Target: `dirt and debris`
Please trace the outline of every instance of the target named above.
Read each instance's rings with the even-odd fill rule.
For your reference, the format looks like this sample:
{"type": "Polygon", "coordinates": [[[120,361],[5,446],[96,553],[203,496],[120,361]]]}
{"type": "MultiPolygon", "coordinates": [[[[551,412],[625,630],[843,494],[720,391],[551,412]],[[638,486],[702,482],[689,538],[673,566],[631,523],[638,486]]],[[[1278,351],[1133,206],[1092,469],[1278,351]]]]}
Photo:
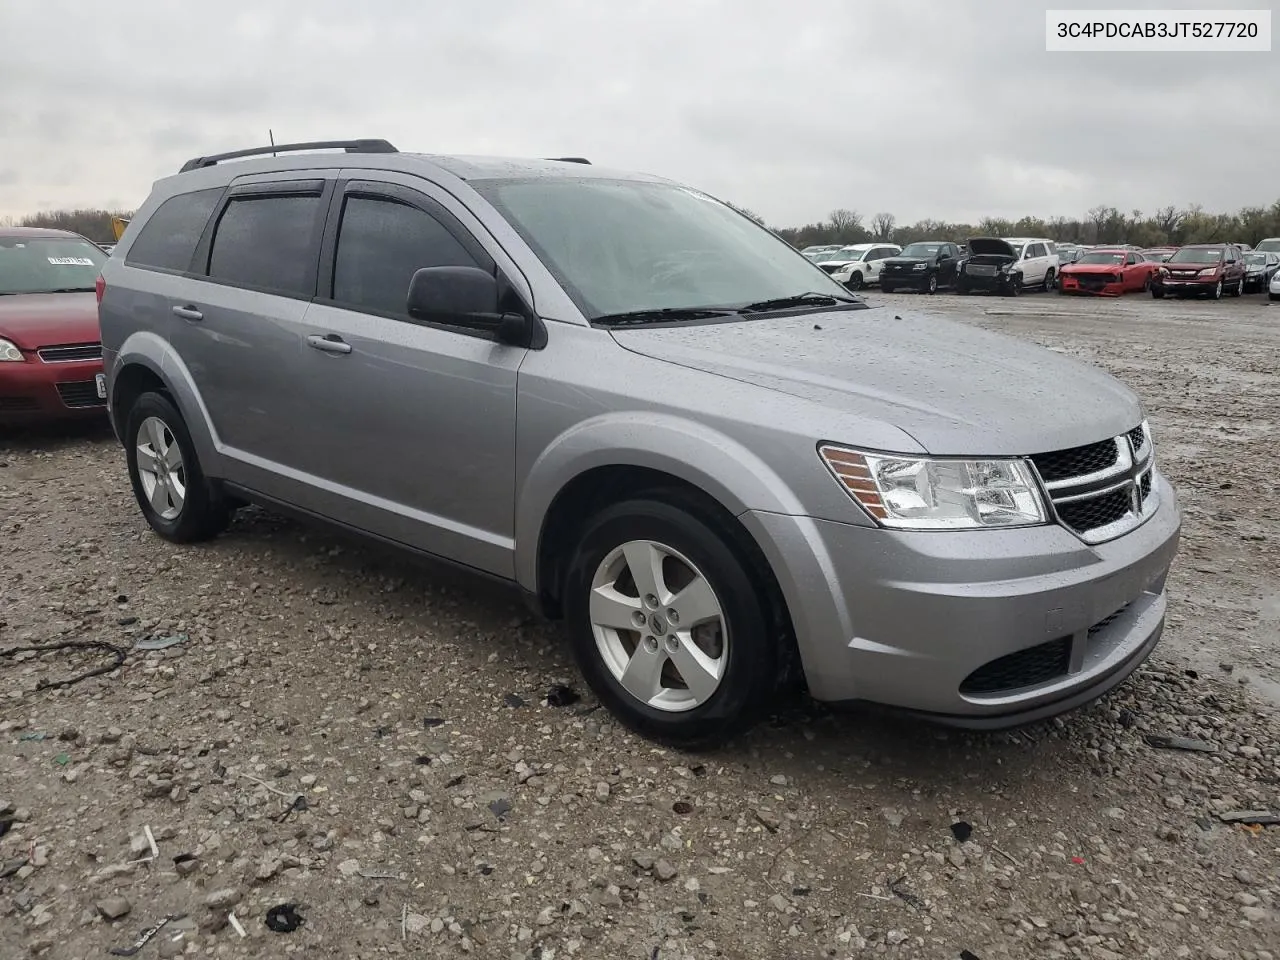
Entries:
{"type": "Polygon", "coordinates": [[[969,733],[799,704],[728,747],[692,758],[624,732],[598,704],[565,710],[537,694],[580,682],[560,631],[530,623],[517,597],[458,575],[428,570],[257,510],[245,510],[225,537],[199,548],[175,548],[148,533],[132,501],[121,450],[106,430],[7,434],[0,441],[0,650],[96,640],[127,652],[121,664],[103,646],[0,658],[0,955],[58,960],[107,955],[165,916],[187,914],[161,928],[138,956],[248,958],[446,957],[653,960],[776,957],[1005,960],[1200,958],[1280,960],[1280,830],[1263,822],[1280,811],[1280,656],[1280,536],[1274,507],[1280,475],[1280,311],[1253,297],[1210,303],[896,296],[870,299],[960,316],[1108,367],[1145,396],[1163,467],[1179,485],[1185,516],[1183,549],[1171,576],[1167,632],[1152,661],[1108,699],[1060,719],[1001,734],[969,733]],[[304,924],[276,935],[263,919],[281,904],[306,904],[304,924]],[[1215,745],[1215,753],[1153,748],[1145,737],[1181,737],[1215,745]],[[187,637],[166,650],[136,650],[140,637],[187,637]],[[60,688],[40,684],[106,665],[109,671],[60,688]]]}

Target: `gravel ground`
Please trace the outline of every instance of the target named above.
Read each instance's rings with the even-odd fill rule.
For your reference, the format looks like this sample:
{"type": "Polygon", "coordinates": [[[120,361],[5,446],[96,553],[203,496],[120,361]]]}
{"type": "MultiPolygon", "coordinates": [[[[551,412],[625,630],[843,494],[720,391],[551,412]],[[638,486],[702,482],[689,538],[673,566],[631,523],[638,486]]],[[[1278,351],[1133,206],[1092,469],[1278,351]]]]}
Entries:
{"type": "Polygon", "coordinates": [[[129,655],[121,669],[63,688],[38,687],[114,661],[107,649],[6,657],[0,671],[0,956],[102,957],[170,914],[179,914],[137,956],[616,958],[1220,958],[1270,960],[1280,957],[1280,828],[1230,823],[1233,811],[1280,811],[1277,639],[1280,634],[1280,526],[1276,521],[1279,311],[1256,298],[1217,303],[879,296],[888,309],[927,309],[1028,338],[1108,367],[1147,398],[1162,462],[1185,498],[1185,542],[1173,575],[1167,637],[1150,664],[1107,700],[1053,722],[1002,734],[967,734],[798,702],[729,748],[694,756],[657,748],[619,728],[588,698],[560,707],[545,701],[555,683],[582,690],[562,639],[497,588],[386,556],[254,510],[244,511],[228,535],[202,548],[174,548],[149,533],[131,500],[121,450],[103,429],[0,439],[0,650],[37,643],[185,636],[177,647],[129,655]],[[289,903],[304,920],[292,933],[271,930],[267,911],[289,903]],[[1211,753],[1156,748],[1147,736],[1193,737],[1211,753]]]}

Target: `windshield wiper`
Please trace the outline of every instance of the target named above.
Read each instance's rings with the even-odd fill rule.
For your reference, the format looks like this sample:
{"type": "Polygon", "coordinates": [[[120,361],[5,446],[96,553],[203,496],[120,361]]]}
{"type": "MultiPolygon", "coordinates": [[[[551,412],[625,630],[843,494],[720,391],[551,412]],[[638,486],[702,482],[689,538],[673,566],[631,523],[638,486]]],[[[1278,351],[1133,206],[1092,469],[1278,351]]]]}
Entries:
{"type": "Polygon", "coordinates": [[[835,295],[809,292],[797,295],[761,301],[749,304],[741,308],[741,312],[759,312],[786,309],[796,307],[823,306],[835,306],[841,304],[855,304],[861,302],[857,299],[835,295]]]}
{"type": "Polygon", "coordinates": [[[57,288],[46,291],[46,292],[51,293],[86,292],[95,292],[95,287],[66,287],[64,288],[57,288]]]}
{"type": "Polygon", "coordinates": [[[592,323],[609,326],[617,326],[674,321],[697,320],[737,315],[740,311],[729,308],[680,308],[676,307],[640,310],[595,317],[592,323]]]}

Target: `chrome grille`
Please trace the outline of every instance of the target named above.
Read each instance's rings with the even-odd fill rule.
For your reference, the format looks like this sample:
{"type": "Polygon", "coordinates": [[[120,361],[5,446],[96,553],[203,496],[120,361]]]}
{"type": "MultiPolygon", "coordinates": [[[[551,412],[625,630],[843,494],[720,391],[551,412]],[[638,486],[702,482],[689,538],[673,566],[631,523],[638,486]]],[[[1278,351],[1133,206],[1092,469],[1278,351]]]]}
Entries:
{"type": "Polygon", "coordinates": [[[1052,503],[1057,520],[1087,543],[1094,544],[1118,537],[1144,522],[1156,508],[1153,479],[1154,460],[1149,428],[1145,422],[1120,436],[1097,443],[1031,457],[1052,503]]]}
{"type": "Polygon", "coordinates": [[[98,360],[102,359],[102,348],[101,343],[88,343],[84,344],[39,348],[37,354],[42,362],[50,363],[98,360]]]}

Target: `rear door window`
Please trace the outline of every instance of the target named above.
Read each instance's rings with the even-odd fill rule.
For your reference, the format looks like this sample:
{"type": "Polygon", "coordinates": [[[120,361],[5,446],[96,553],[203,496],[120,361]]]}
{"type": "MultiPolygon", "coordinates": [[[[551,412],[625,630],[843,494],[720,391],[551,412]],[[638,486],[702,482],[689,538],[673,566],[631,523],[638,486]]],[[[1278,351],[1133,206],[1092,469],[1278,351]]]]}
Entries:
{"type": "Polygon", "coordinates": [[[314,296],[320,225],[323,206],[321,195],[264,195],[233,197],[222,214],[214,233],[209,258],[208,275],[211,279],[281,295],[309,299],[314,296]]]}
{"type": "Polygon", "coordinates": [[[209,219],[223,192],[223,188],[214,188],[174,196],[163,202],[141,227],[141,231],[129,247],[125,260],[126,264],[168,271],[186,272],[190,267],[198,243],[209,219]]]}

